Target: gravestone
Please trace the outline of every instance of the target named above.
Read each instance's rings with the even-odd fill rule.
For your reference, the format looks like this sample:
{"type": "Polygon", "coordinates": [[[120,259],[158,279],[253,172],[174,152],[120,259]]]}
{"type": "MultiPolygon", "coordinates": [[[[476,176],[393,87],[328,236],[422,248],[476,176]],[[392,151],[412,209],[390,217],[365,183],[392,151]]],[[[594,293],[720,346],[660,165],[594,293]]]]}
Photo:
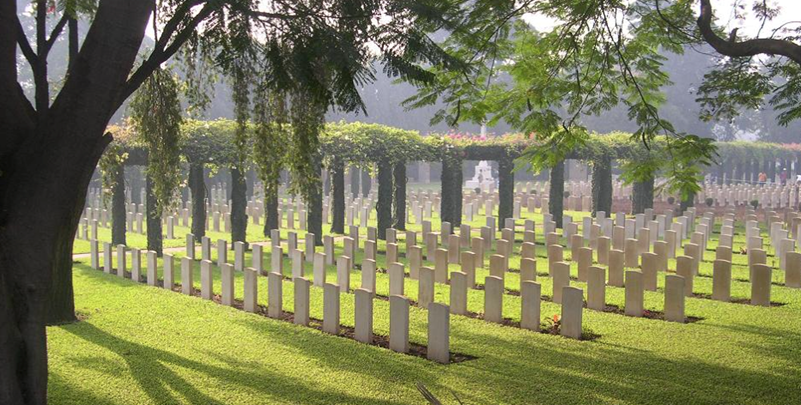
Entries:
{"type": "Polygon", "coordinates": [[[324,292],[324,300],[323,331],[335,335],[339,334],[340,320],[340,289],[338,285],[330,283],[326,283],[323,288],[324,292]]]}
{"type": "Polygon", "coordinates": [[[243,299],[244,309],[247,312],[256,312],[258,305],[258,279],[259,271],[252,267],[248,267],[244,271],[243,283],[244,289],[243,299]]]}
{"type": "Polygon", "coordinates": [[[402,353],[407,353],[409,349],[409,312],[410,302],[406,297],[394,295],[389,297],[390,307],[390,340],[389,345],[391,350],[402,353]]]}
{"type": "Polygon", "coordinates": [[[503,321],[502,314],[503,298],[504,288],[503,279],[495,276],[489,276],[485,278],[484,319],[489,322],[500,323],[503,321]]]}
{"type": "Polygon", "coordinates": [[[449,306],[439,303],[434,303],[428,306],[428,335],[427,358],[430,360],[445,364],[449,363],[450,358],[449,347],[449,306]]]}
{"type": "Polygon", "coordinates": [[[533,281],[523,281],[521,284],[521,328],[536,331],[540,331],[541,303],[541,285],[533,281]]]}
{"type": "Polygon", "coordinates": [[[640,271],[632,270],[626,271],[625,290],[625,315],[636,317],[641,317],[644,311],[643,304],[644,293],[643,284],[643,275],[640,271]]]}
{"type": "Polygon", "coordinates": [[[354,328],[355,329],[354,336],[357,341],[369,344],[373,342],[373,292],[362,288],[354,290],[355,297],[354,328]]]}

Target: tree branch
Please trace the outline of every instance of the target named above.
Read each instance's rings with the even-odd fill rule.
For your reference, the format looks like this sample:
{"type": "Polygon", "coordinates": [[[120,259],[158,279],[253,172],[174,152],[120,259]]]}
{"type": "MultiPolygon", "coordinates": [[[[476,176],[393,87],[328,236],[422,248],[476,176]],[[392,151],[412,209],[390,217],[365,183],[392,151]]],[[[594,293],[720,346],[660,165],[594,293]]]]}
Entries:
{"type": "Polygon", "coordinates": [[[17,17],[17,42],[23,54],[31,67],[35,70],[38,60],[38,58],[36,54],[33,50],[28,40],[21,23],[17,17]]]}
{"type": "Polygon", "coordinates": [[[760,55],[760,54],[784,56],[801,65],[801,46],[786,40],[759,38],[739,42],[733,41],[729,41],[717,35],[712,28],[712,19],[713,11],[709,0],[700,0],[700,15],[697,22],[701,34],[706,42],[719,53],[725,56],[734,57],[746,57],[760,55]]]}
{"type": "Polygon", "coordinates": [[[65,26],[69,19],[69,17],[66,12],[58,22],[51,32],[49,39],[46,42],[46,46],[44,52],[45,56],[49,52],[55,42],[65,26]]]}

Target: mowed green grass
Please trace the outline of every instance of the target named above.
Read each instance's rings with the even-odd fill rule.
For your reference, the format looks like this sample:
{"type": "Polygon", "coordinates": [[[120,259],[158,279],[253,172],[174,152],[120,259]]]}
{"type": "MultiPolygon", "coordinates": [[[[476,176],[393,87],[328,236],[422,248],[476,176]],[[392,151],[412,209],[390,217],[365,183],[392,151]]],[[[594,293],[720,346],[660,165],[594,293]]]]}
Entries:
{"type": "MultiPolygon", "coordinates": [[[[453,392],[466,404],[642,404],[711,403],[784,404],[796,403],[801,385],[801,291],[783,287],[783,272],[774,270],[772,302],[783,305],[767,308],[688,297],[687,315],[703,319],[695,323],[679,324],[584,309],[584,327],[601,336],[594,341],[577,341],[460,316],[451,316],[451,351],[476,357],[467,362],[445,365],[279,321],[88,269],[88,259],[80,259],[75,268],[76,308],[84,319],[80,323],[48,328],[50,364],[50,400],[54,403],[120,404],[173,403],[231,404],[307,403],[420,404],[425,402],[414,386],[421,382],[446,403],[455,404],[453,392]]],[[[745,256],[734,254],[732,297],[746,299],[751,295],[745,256]]],[[[696,294],[711,294],[712,264],[718,234],[714,234],[694,285],[696,294]]],[[[411,342],[426,345],[427,310],[411,307],[411,342]]],[[[377,298],[374,313],[375,334],[389,335],[389,303],[377,298]]],[[[543,246],[538,246],[538,280],[546,297],[552,293],[543,246]]],[[[646,309],[662,311],[664,275],[660,275],[659,290],[645,293],[646,309]]],[[[352,327],[354,314],[352,293],[341,296],[341,324],[352,327]]],[[[504,317],[520,320],[520,297],[504,295],[504,317]]],[[[322,319],[322,288],[312,286],[312,318],[322,319]]],[[[483,290],[470,290],[468,310],[483,313],[483,290]]],[[[283,281],[283,310],[293,312],[293,283],[283,281]]],[[[623,288],[607,287],[606,303],[624,306],[623,288]]],[[[510,271],[504,279],[508,291],[519,291],[519,274],[510,271]]],[[[542,302],[542,318],[550,318],[561,310],[547,299],[542,302]]],[[[377,293],[386,296],[389,289],[387,274],[377,274],[377,293]]],[[[449,286],[437,284],[436,302],[449,302],[449,286]]],[[[259,277],[259,304],[267,305],[267,279],[259,277]]],[[[406,278],[405,295],[416,301],[417,281],[406,278]]],[[[360,286],[361,273],[356,269],[349,278],[352,289],[360,286]]],[[[236,273],[236,298],[242,299],[243,275],[236,273]]],[[[384,242],[379,242],[378,268],[385,268],[384,242]]],[[[199,264],[194,262],[194,287],[200,288],[199,264]]],[[[327,268],[327,282],[337,282],[334,265],[327,268]]],[[[477,282],[482,285],[488,269],[477,269],[477,282]]],[[[176,255],[176,282],[180,283],[180,253],[176,255]]],[[[215,293],[220,291],[219,270],[215,266],[215,293]]],[[[290,275],[290,260],[283,258],[284,275],[290,275]]],[[[510,269],[519,268],[518,256],[510,261],[510,269]]],[[[312,278],[311,264],[305,264],[306,276],[312,278]]],[[[735,248],[745,241],[741,235],[735,238],[735,248]]],[[[269,249],[265,249],[265,266],[269,269],[269,249]]],[[[574,280],[570,283],[586,290],[585,285],[574,280]]],[[[406,251],[401,233],[400,251],[406,251]]],[[[517,252],[523,236],[518,232],[517,252]]],[[[543,241],[538,225],[538,243],[543,241]]],[[[483,215],[473,223],[484,223],[483,215]]],[[[337,255],[343,249],[338,240],[337,255]]]]}

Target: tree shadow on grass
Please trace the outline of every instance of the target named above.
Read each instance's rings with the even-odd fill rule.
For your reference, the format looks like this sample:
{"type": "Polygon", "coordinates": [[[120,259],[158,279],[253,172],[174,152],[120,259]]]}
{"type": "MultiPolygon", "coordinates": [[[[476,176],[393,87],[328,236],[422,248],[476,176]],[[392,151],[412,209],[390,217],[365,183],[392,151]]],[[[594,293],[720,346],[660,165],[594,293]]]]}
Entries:
{"type": "MultiPolygon", "coordinates": [[[[520,344],[496,346],[482,354],[480,360],[464,363],[464,367],[474,367],[478,373],[471,378],[484,384],[518,388],[525,397],[534,398],[531,403],[550,403],[571,404],[609,402],[613,403],[716,404],[785,404],[795,402],[801,381],[801,376],[790,373],[782,374],[725,365],[713,351],[708,360],[693,355],[668,357],[658,355],[651,351],[625,346],[604,344],[603,339],[592,343],[572,341],[556,336],[547,336],[540,339],[527,339],[520,344]],[[525,376],[525,384],[519,383],[520,376],[525,376]]],[[[462,330],[458,333],[465,339],[484,339],[469,330],[462,330]]],[[[756,355],[753,361],[761,361],[756,355]]],[[[665,344],[670,343],[667,335],[665,344]]],[[[781,349],[765,348],[772,351],[781,349]]]]}
{"type": "MultiPolygon", "coordinates": [[[[291,376],[279,374],[267,369],[238,361],[232,357],[226,359],[227,367],[219,366],[186,358],[171,352],[139,344],[113,335],[87,322],[63,327],[66,332],[104,348],[116,354],[125,361],[130,374],[153,403],[175,403],[183,401],[200,404],[225,404],[211,397],[171,369],[176,366],[204,374],[227,386],[240,386],[263,394],[266,399],[271,398],[275,401],[292,402],[300,402],[309,404],[362,403],[393,405],[399,402],[360,397],[337,392],[320,390],[301,376],[291,376]]],[[[104,360],[81,362],[80,366],[87,368],[98,369],[103,367],[104,360]]],[[[108,366],[106,373],[112,372],[114,366],[108,366]]]]}

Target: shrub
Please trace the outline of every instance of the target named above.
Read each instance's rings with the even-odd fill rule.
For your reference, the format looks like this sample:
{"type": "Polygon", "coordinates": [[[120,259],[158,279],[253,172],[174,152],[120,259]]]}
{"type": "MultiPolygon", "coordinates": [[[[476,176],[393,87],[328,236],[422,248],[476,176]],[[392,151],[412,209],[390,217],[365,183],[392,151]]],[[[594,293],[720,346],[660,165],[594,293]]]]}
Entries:
{"type": "Polygon", "coordinates": [[[752,209],[757,209],[759,204],[758,200],[755,199],[750,201],[750,205],[754,208],[752,209]]]}
{"type": "Polygon", "coordinates": [[[675,197],[671,196],[669,198],[668,196],[667,202],[671,205],[673,205],[675,202],[675,197]]]}
{"type": "Polygon", "coordinates": [[[709,197],[705,199],[705,202],[708,207],[711,207],[714,201],[714,199],[710,197],[709,197]]]}

